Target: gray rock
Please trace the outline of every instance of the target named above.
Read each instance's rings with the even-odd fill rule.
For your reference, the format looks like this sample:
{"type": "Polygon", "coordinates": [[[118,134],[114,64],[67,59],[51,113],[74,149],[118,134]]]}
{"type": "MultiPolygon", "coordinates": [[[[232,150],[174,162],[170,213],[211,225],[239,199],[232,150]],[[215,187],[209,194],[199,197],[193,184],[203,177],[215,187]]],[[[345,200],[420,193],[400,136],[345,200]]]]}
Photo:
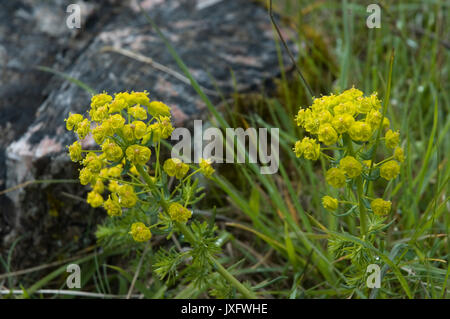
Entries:
{"type": "MultiPolygon", "coordinates": [[[[4,50],[0,41],[0,63],[22,66],[16,71],[17,80],[13,87],[2,87],[1,96],[11,99],[11,103],[0,104],[0,128],[7,131],[15,123],[14,114],[23,122],[1,145],[8,145],[5,155],[0,152],[0,158],[6,161],[6,188],[36,179],[77,178],[77,167],[69,160],[65,147],[75,139],[71,132],[66,132],[64,120],[70,112],[85,113],[89,106],[90,94],[75,84],[37,71],[24,75],[36,63],[62,70],[66,74],[83,82],[99,93],[104,90],[110,93],[129,90],[149,90],[151,99],[163,101],[172,107],[175,125],[188,125],[188,119],[200,118],[206,111],[202,101],[180,73],[176,63],[137,5],[136,0],[122,3],[120,9],[112,2],[103,2],[92,5],[82,28],[75,33],[65,27],[65,1],[55,1],[56,5],[29,5],[27,1],[18,1],[19,5],[7,7],[6,14],[16,16],[32,15],[34,23],[19,29],[27,36],[36,37],[22,43],[26,48],[23,58],[19,53],[15,57],[8,49],[4,50]],[[28,86],[29,94],[23,92],[23,82],[28,86]],[[33,50],[40,53],[35,56],[29,53],[33,50]]],[[[212,83],[215,83],[226,96],[236,90],[243,92],[255,90],[279,75],[279,67],[271,25],[266,9],[249,0],[142,0],[143,7],[170,40],[195,78],[205,89],[212,101],[217,104],[221,101],[212,83]],[[232,71],[238,87],[233,86],[232,71]]],[[[45,258],[84,232],[89,209],[87,205],[67,196],[67,194],[83,194],[83,188],[75,184],[40,184],[8,193],[8,206],[1,206],[3,211],[0,230],[5,249],[19,235],[25,235],[19,252],[30,246],[40,247],[32,255],[17,254],[18,265],[26,265],[45,258]],[[71,234],[67,229],[76,229],[71,234]]],[[[285,65],[290,69],[291,63],[285,54],[285,65]]],[[[10,38],[16,36],[12,26],[10,38]]],[[[90,219],[94,225],[96,216],[90,219]]],[[[294,53],[296,48],[289,42],[294,53]]]]}

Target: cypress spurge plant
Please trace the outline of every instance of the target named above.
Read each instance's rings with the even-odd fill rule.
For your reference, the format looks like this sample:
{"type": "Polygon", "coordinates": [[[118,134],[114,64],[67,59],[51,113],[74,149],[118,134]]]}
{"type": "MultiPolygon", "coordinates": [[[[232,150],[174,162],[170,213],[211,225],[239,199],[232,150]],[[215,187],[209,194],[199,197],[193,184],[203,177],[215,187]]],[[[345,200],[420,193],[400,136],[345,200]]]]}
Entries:
{"type": "MultiPolygon", "coordinates": [[[[193,179],[196,174],[202,174],[208,178],[215,172],[209,160],[201,159],[199,165],[190,173],[191,167],[177,158],[170,158],[164,161],[160,158],[161,140],[169,138],[174,130],[171,123],[170,107],[159,101],[149,101],[148,92],[118,92],[114,97],[106,93],[97,94],[92,97],[90,109],[85,116],[81,114],[70,114],[66,121],[67,129],[75,132],[79,139],[68,147],[73,162],[78,162],[84,167],[80,170],[79,177],[81,185],[89,185],[92,189],[87,196],[87,202],[93,207],[103,207],[111,218],[122,218],[128,222],[117,223],[123,228],[115,231],[126,236],[130,236],[137,242],[148,242],[154,234],[164,234],[169,238],[175,233],[183,235],[185,241],[193,248],[185,252],[160,250],[154,263],[155,272],[163,279],[173,279],[178,273],[178,267],[184,260],[188,264],[186,272],[190,279],[200,286],[209,280],[233,287],[247,298],[256,298],[255,294],[247,287],[241,283],[224,267],[219,263],[215,256],[221,249],[216,243],[215,227],[206,223],[187,223],[192,217],[192,205],[201,199],[202,195],[197,179],[193,179]],[[83,149],[86,139],[91,134],[99,149],[83,149]],[[167,177],[173,177],[177,184],[170,189],[167,177]],[[219,281],[217,273],[221,276],[219,281]]],[[[99,230],[97,236],[104,236],[108,231],[104,228],[99,230]]],[[[216,294],[221,294],[216,287],[216,294]]]]}
{"type": "Polygon", "coordinates": [[[338,218],[345,218],[347,223],[343,222],[347,229],[342,228],[341,232],[330,231],[329,248],[336,258],[351,259],[351,266],[346,269],[345,275],[348,284],[354,286],[363,285],[367,265],[379,262],[380,258],[371,247],[383,246],[383,230],[390,224],[391,200],[386,194],[390,193],[373,186],[374,181],[383,180],[376,184],[388,188],[400,173],[400,166],[404,159],[404,153],[400,145],[400,133],[389,128],[390,124],[380,101],[375,93],[365,97],[359,89],[352,88],[337,95],[333,94],[314,99],[310,107],[300,109],[296,118],[296,123],[311,135],[296,142],[293,150],[297,156],[314,161],[322,159],[326,168],[325,177],[326,183],[331,186],[329,193],[322,198],[323,207],[338,218]],[[377,148],[386,154],[384,158],[377,158],[377,148]],[[359,220],[359,231],[349,225],[354,224],[354,220],[359,220]],[[354,237],[340,236],[349,232],[354,237]],[[357,237],[358,241],[351,239],[357,237]]]}

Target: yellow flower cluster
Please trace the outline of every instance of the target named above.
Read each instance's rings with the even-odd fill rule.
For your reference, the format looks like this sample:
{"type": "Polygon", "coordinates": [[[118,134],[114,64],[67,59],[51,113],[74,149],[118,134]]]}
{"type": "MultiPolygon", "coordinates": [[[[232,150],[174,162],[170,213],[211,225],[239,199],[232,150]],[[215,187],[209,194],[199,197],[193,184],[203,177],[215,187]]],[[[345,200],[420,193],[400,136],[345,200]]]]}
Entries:
{"type": "Polygon", "coordinates": [[[163,167],[164,171],[170,176],[174,176],[178,179],[182,179],[187,173],[189,170],[189,166],[181,161],[180,159],[176,158],[171,158],[167,160],[166,160],[163,167]]]}
{"type": "Polygon", "coordinates": [[[168,211],[170,216],[172,220],[177,222],[186,223],[191,216],[192,216],[192,212],[180,204],[178,203],[172,203],[169,207],[168,211]]]}
{"type": "MultiPolygon", "coordinates": [[[[188,174],[190,167],[179,159],[173,158],[166,160],[161,170],[159,159],[160,145],[161,140],[169,138],[174,130],[172,126],[170,108],[162,102],[150,100],[146,91],[142,92],[122,92],[111,96],[106,92],[92,96],[90,108],[86,115],[70,113],[66,120],[66,128],[77,133],[78,140],[68,147],[71,160],[80,163],[82,167],[79,172],[79,180],[82,185],[89,185],[92,189],[87,195],[87,203],[93,207],[103,207],[109,216],[121,216],[124,209],[133,208],[139,203],[146,206],[148,198],[159,200],[159,205],[172,221],[186,223],[192,215],[191,211],[171,198],[161,198],[159,192],[165,180],[162,176],[162,170],[169,176],[173,176],[182,183],[184,177],[188,174]],[[99,146],[97,150],[83,150],[81,141],[90,135],[99,146]],[[151,146],[156,154],[155,175],[150,177],[147,165],[152,156],[151,146]],[[153,192],[157,192],[157,197],[152,197],[153,192]]],[[[130,234],[136,242],[144,242],[150,239],[152,235],[149,228],[142,221],[132,224],[130,234]]],[[[201,159],[198,169],[187,178],[201,171],[208,178],[214,173],[210,160],[201,159]]]]}
{"type": "Polygon", "coordinates": [[[386,215],[390,212],[391,208],[391,203],[390,201],[386,201],[380,198],[377,198],[371,202],[371,207],[373,212],[377,215],[386,215]]]}
{"type": "Polygon", "coordinates": [[[90,134],[101,150],[95,151],[83,150],[79,141],[75,141],[69,148],[69,153],[72,161],[81,163],[83,167],[80,171],[79,178],[82,185],[91,185],[92,189],[87,196],[87,202],[93,207],[103,206],[110,216],[120,216],[123,208],[130,208],[136,205],[138,198],[132,185],[121,179],[123,168],[127,163],[131,164],[130,173],[137,174],[135,165],[144,166],[150,159],[152,153],[150,149],[150,139],[154,142],[170,137],[173,130],[170,120],[170,108],[162,102],[154,101],[150,102],[148,94],[145,90],[144,92],[123,92],[115,94],[114,97],[106,93],[94,95],[91,100],[91,105],[86,118],[81,114],[70,114],[66,121],[66,129],[76,132],[80,141],[84,139],[90,134]],[[106,201],[102,195],[106,189],[111,192],[106,201]],[[103,183],[109,182],[107,189],[103,183]]]}
{"type": "Polygon", "coordinates": [[[152,235],[150,230],[144,223],[140,222],[137,222],[132,224],[130,233],[135,241],[140,242],[145,242],[151,239],[152,235]]]}
{"type": "Polygon", "coordinates": [[[338,200],[330,196],[324,196],[322,199],[322,203],[325,209],[329,210],[330,211],[335,211],[338,207],[338,200]]]}
{"type": "Polygon", "coordinates": [[[210,177],[215,171],[213,167],[212,166],[212,161],[209,159],[205,159],[201,158],[199,164],[200,170],[205,177],[210,177]]]}
{"type": "MultiPolygon", "coordinates": [[[[307,108],[301,108],[296,117],[296,123],[310,135],[295,143],[293,150],[297,157],[315,161],[322,155],[327,159],[332,159],[335,167],[329,168],[325,175],[326,182],[334,188],[342,188],[348,184],[353,185],[354,180],[363,178],[368,179],[370,174],[371,181],[379,176],[387,180],[392,180],[400,174],[400,165],[405,159],[404,151],[400,146],[400,132],[389,129],[390,123],[389,118],[383,117],[381,103],[376,93],[364,97],[363,92],[353,87],[337,95],[332,94],[313,99],[312,105],[307,108]],[[387,150],[393,150],[392,156],[377,164],[367,159],[372,155],[373,147],[379,140],[383,140],[387,150]],[[323,152],[327,150],[337,150],[340,155],[336,159],[323,152]],[[376,170],[380,175],[371,173],[376,170]]],[[[380,199],[373,202],[372,209],[375,214],[384,215],[390,210],[390,203],[380,199]]],[[[332,211],[337,209],[339,201],[331,196],[323,196],[322,203],[327,210],[332,211]]]]}

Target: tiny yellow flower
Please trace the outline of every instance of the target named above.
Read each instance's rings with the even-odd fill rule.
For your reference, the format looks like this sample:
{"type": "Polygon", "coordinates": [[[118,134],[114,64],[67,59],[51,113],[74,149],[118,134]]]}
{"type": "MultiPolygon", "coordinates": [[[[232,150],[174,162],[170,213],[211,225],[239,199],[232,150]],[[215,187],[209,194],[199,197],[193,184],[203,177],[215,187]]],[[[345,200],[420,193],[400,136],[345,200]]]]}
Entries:
{"type": "Polygon", "coordinates": [[[125,140],[129,142],[133,142],[135,140],[134,131],[131,125],[132,124],[126,124],[122,129],[122,135],[124,136],[125,140]]]}
{"type": "Polygon", "coordinates": [[[328,110],[324,110],[319,113],[319,116],[318,114],[320,124],[331,123],[332,119],[333,121],[333,116],[328,110]]]}
{"type": "Polygon", "coordinates": [[[115,162],[121,160],[123,156],[123,152],[120,146],[119,146],[114,142],[111,140],[106,140],[102,145],[102,150],[107,160],[115,162]]]}
{"type": "Polygon", "coordinates": [[[118,197],[113,196],[113,198],[111,198],[111,195],[108,195],[108,199],[104,202],[103,206],[109,216],[121,216],[122,214],[122,209],[117,198],[118,197]]]}
{"type": "Polygon", "coordinates": [[[78,123],[77,127],[76,132],[78,135],[80,140],[84,139],[88,134],[90,130],[90,122],[88,119],[84,119],[84,120],[79,123],[78,123]]]}
{"type": "Polygon", "coordinates": [[[99,94],[92,96],[91,101],[91,107],[92,109],[96,109],[105,105],[111,102],[112,100],[112,96],[111,96],[104,92],[104,93],[99,94]]]}
{"type": "Polygon", "coordinates": [[[66,129],[70,131],[74,129],[76,130],[79,123],[83,121],[83,116],[80,114],[75,114],[69,113],[69,116],[66,120],[65,118],[66,124],[66,129]]]}
{"type": "Polygon", "coordinates": [[[80,182],[82,185],[86,185],[90,183],[95,179],[95,175],[87,168],[86,167],[82,169],[81,169],[79,173],[79,178],[80,182]]]}
{"type": "Polygon", "coordinates": [[[126,150],[126,156],[129,161],[134,164],[142,165],[146,164],[149,160],[151,156],[151,151],[148,147],[137,145],[131,145],[133,146],[129,146],[126,150]]]}
{"type": "Polygon", "coordinates": [[[128,104],[125,95],[124,97],[122,92],[122,95],[117,94],[114,99],[114,100],[109,106],[109,113],[119,113],[125,108],[129,105],[128,104]]]}
{"type": "Polygon", "coordinates": [[[140,175],[135,165],[132,165],[129,171],[132,174],[137,177],[141,176],[140,175]]]}
{"type": "Polygon", "coordinates": [[[89,114],[92,120],[97,122],[101,122],[102,121],[108,117],[108,108],[105,104],[105,106],[102,106],[95,109],[91,109],[89,112],[89,114]]]}
{"type": "Polygon", "coordinates": [[[308,109],[303,109],[303,108],[299,110],[297,115],[296,118],[297,125],[302,127],[304,125],[307,114],[311,111],[308,109]]]}
{"type": "Polygon", "coordinates": [[[322,199],[322,203],[324,208],[330,211],[335,211],[338,207],[338,200],[330,196],[324,196],[322,199]]]}
{"type": "Polygon", "coordinates": [[[350,128],[348,132],[352,140],[365,142],[369,140],[373,133],[371,125],[367,123],[360,121],[356,121],[350,128]]]}
{"type": "Polygon", "coordinates": [[[148,107],[148,113],[154,117],[162,116],[166,116],[170,117],[171,116],[170,111],[170,107],[163,103],[159,101],[151,101],[148,107]]]}
{"type": "Polygon", "coordinates": [[[164,171],[170,176],[174,176],[178,179],[182,179],[187,173],[189,170],[189,166],[181,161],[180,159],[176,158],[171,158],[166,160],[163,166],[164,171]]]}
{"type": "Polygon", "coordinates": [[[337,142],[338,136],[331,124],[327,123],[320,126],[318,134],[319,141],[323,142],[326,145],[331,145],[337,142]]]}
{"type": "Polygon", "coordinates": [[[104,191],[104,184],[101,179],[97,179],[94,185],[93,190],[95,192],[99,194],[102,194],[104,191]]]}
{"type": "Polygon", "coordinates": [[[347,132],[349,128],[353,125],[355,121],[354,117],[349,114],[344,113],[342,114],[336,114],[332,121],[332,124],[336,131],[341,134],[347,132]]]}
{"type": "Polygon", "coordinates": [[[171,117],[164,116],[160,116],[159,119],[161,134],[161,136],[159,136],[163,139],[166,139],[170,137],[174,129],[171,123],[170,118],[171,117]]]}
{"type": "Polygon", "coordinates": [[[171,219],[178,222],[182,223],[186,223],[191,216],[192,216],[192,212],[180,204],[178,203],[171,203],[168,210],[171,219]]]}
{"type": "Polygon", "coordinates": [[[362,164],[352,156],[346,156],[340,160],[339,167],[340,168],[345,171],[346,175],[351,178],[354,178],[360,175],[362,171],[362,164]]]}
{"type": "Polygon", "coordinates": [[[396,147],[394,151],[394,159],[400,162],[400,163],[404,162],[405,158],[403,148],[399,147],[396,147]]]}
{"type": "Polygon", "coordinates": [[[383,121],[382,128],[385,129],[389,128],[390,124],[390,122],[388,118],[386,117],[384,117],[383,121]]]}
{"type": "Polygon", "coordinates": [[[118,164],[118,165],[111,167],[108,169],[108,173],[107,173],[109,177],[118,178],[121,176],[123,168],[122,164],[118,164]]]}
{"type": "Polygon", "coordinates": [[[145,135],[147,131],[147,127],[145,123],[141,121],[133,121],[131,124],[131,128],[133,129],[134,135],[136,139],[140,139],[145,135]]]}
{"type": "Polygon", "coordinates": [[[108,120],[108,122],[113,130],[116,131],[122,129],[125,123],[125,118],[124,118],[119,114],[113,114],[108,120]]]}
{"type": "Polygon", "coordinates": [[[92,131],[92,133],[94,140],[97,144],[102,144],[105,139],[107,135],[107,133],[104,124],[103,125],[99,125],[95,127],[92,131]]]}
{"type": "Polygon", "coordinates": [[[396,161],[392,160],[383,164],[380,169],[380,176],[387,180],[390,180],[396,178],[400,172],[400,167],[398,163],[396,161]]]}
{"type": "Polygon", "coordinates": [[[70,146],[69,147],[69,151],[70,157],[73,162],[77,162],[82,160],[82,149],[80,143],[77,141],[76,141],[70,146]]]}
{"type": "Polygon", "coordinates": [[[199,164],[200,170],[201,168],[201,173],[206,177],[210,177],[215,171],[212,166],[212,161],[209,159],[205,159],[201,158],[199,164]]]}
{"type": "Polygon", "coordinates": [[[150,105],[150,101],[148,95],[149,94],[147,91],[141,92],[135,92],[133,91],[130,95],[128,100],[131,107],[132,104],[133,105],[139,104],[137,105],[143,105],[148,107],[150,105]]]}
{"type": "Polygon", "coordinates": [[[122,185],[118,188],[117,192],[119,196],[119,204],[123,207],[130,208],[136,205],[137,200],[137,196],[135,192],[133,187],[131,185],[125,184],[127,185],[122,185]]]}
{"type": "Polygon", "coordinates": [[[382,115],[379,111],[375,110],[371,110],[367,115],[365,121],[371,125],[372,127],[372,129],[377,129],[381,121],[382,115]]]}
{"type": "Polygon", "coordinates": [[[334,167],[329,169],[326,173],[326,179],[327,183],[336,188],[340,188],[345,186],[346,179],[344,170],[334,167]]]}
{"type": "Polygon", "coordinates": [[[355,103],[351,102],[346,102],[339,104],[333,108],[335,114],[348,114],[352,116],[356,113],[356,107],[355,103]]]}
{"type": "Polygon", "coordinates": [[[385,136],[385,141],[386,147],[393,149],[399,144],[400,135],[398,131],[397,132],[393,132],[393,131],[389,129],[386,133],[385,136]]]}
{"type": "Polygon", "coordinates": [[[92,191],[88,193],[87,198],[87,203],[91,205],[91,206],[95,208],[100,206],[103,204],[103,200],[102,196],[98,193],[94,191],[92,191]]]}
{"type": "Polygon", "coordinates": [[[146,120],[147,118],[147,113],[145,109],[143,107],[139,106],[133,106],[135,107],[131,107],[128,109],[128,113],[135,119],[140,120],[146,120]]]}
{"type": "Polygon", "coordinates": [[[320,154],[320,144],[314,139],[308,137],[304,137],[302,141],[297,141],[295,144],[294,149],[293,149],[297,157],[301,157],[303,155],[305,159],[312,160],[314,161],[318,159],[320,154]]]}
{"type": "Polygon", "coordinates": [[[371,100],[365,97],[358,97],[356,101],[357,109],[358,112],[361,113],[365,114],[370,112],[372,109],[372,105],[371,100]]]}
{"type": "Polygon", "coordinates": [[[305,122],[304,127],[306,131],[312,134],[317,134],[319,130],[320,126],[320,121],[318,117],[314,116],[310,116],[305,119],[305,122]]]}
{"type": "Polygon", "coordinates": [[[150,230],[144,223],[140,222],[137,222],[132,224],[130,233],[135,241],[138,242],[145,242],[151,239],[152,235],[150,230]]]}
{"type": "Polygon", "coordinates": [[[91,172],[95,173],[99,173],[103,167],[103,161],[99,157],[92,153],[89,153],[83,161],[83,165],[88,168],[91,172]]]}
{"type": "Polygon", "coordinates": [[[373,212],[377,215],[388,215],[391,209],[391,203],[390,201],[386,201],[380,198],[377,198],[371,202],[371,207],[373,212]]]}
{"type": "Polygon", "coordinates": [[[117,181],[113,180],[110,180],[108,186],[108,190],[113,193],[118,193],[120,186],[117,181]]]}

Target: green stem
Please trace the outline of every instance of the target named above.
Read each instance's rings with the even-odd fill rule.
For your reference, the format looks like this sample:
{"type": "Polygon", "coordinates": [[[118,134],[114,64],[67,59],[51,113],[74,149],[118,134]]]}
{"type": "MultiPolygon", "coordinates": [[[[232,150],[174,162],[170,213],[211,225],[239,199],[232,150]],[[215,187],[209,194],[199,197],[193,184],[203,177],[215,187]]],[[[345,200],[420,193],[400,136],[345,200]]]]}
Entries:
{"type": "Polygon", "coordinates": [[[358,196],[360,215],[360,216],[361,237],[364,237],[367,233],[367,217],[366,208],[363,201],[363,197],[364,195],[363,190],[362,179],[360,175],[356,180],[358,196]]]}
{"type": "MultiPolygon", "coordinates": [[[[225,268],[210,254],[208,253],[207,257],[208,257],[209,261],[213,264],[218,273],[232,285],[240,292],[242,293],[245,298],[252,299],[257,299],[257,296],[241,283],[225,268]]],[[[185,237],[189,242],[193,243],[197,240],[185,223],[175,222],[176,225],[180,231],[185,237]]]]}
{"type": "Polygon", "coordinates": [[[141,176],[150,188],[154,190],[155,188],[155,186],[150,176],[145,170],[142,165],[136,164],[135,166],[137,170],[141,176]]]}
{"type": "MultiPolygon", "coordinates": [[[[359,207],[360,219],[360,229],[361,237],[364,237],[367,233],[367,217],[366,208],[363,201],[364,194],[362,181],[362,177],[358,176],[356,179],[357,191],[359,207]]],[[[345,142],[347,146],[348,151],[351,156],[355,156],[354,152],[352,143],[353,143],[349,136],[345,133],[344,138],[345,142]]]]}
{"type": "MultiPolygon", "coordinates": [[[[257,296],[255,294],[242,284],[227,270],[208,252],[207,257],[212,265],[213,264],[218,273],[241,293],[245,298],[252,299],[257,299],[257,296]]],[[[192,244],[196,243],[196,238],[186,224],[178,222],[175,222],[175,224],[180,231],[188,241],[192,244]]],[[[151,188],[156,188],[153,182],[148,174],[141,165],[136,165],[137,170],[149,186],[151,188]]],[[[168,204],[162,196],[160,203],[163,209],[166,211],[168,210],[168,204]]]]}

